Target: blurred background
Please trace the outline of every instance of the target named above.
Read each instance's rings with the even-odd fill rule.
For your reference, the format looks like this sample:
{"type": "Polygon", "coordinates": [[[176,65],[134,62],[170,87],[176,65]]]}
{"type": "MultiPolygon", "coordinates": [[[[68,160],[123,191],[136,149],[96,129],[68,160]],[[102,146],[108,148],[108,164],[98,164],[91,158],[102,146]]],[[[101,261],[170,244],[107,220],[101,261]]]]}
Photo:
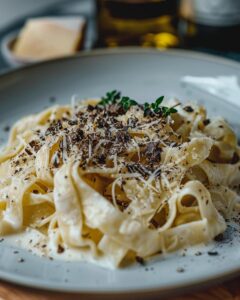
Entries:
{"type": "Polygon", "coordinates": [[[64,0],[43,0],[39,1],[27,0],[0,0],[0,40],[1,46],[0,71],[47,59],[75,54],[79,52],[97,48],[109,48],[127,46],[151,47],[161,49],[176,48],[187,49],[215,54],[240,61],[240,0],[234,0],[64,0]]]}

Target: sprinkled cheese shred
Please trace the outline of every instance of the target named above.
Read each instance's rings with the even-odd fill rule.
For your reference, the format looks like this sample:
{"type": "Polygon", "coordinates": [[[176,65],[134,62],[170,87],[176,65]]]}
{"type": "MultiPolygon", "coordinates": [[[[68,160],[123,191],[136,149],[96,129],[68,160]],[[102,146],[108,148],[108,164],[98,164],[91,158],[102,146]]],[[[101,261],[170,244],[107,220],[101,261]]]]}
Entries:
{"type": "MultiPolygon", "coordinates": [[[[171,118],[170,115],[163,116],[162,109],[167,110],[168,108],[160,108],[159,105],[162,100],[161,96],[159,102],[152,105],[152,111],[147,113],[143,105],[139,105],[136,101],[124,96],[120,102],[116,102],[112,97],[119,97],[119,95],[111,92],[104,100],[101,105],[90,105],[94,101],[79,102],[75,94],[71,100],[71,107],[63,107],[61,115],[60,108],[53,110],[51,115],[48,120],[49,124],[45,131],[41,128],[37,134],[37,138],[30,150],[36,155],[35,147],[40,148],[47,140],[49,147],[52,147],[50,161],[54,174],[63,164],[71,162],[78,164],[82,176],[87,176],[94,173],[94,181],[105,179],[112,192],[109,195],[111,201],[116,207],[125,204],[118,200],[116,194],[116,187],[119,186],[123,190],[124,180],[136,180],[141,186],[138,193],[147,193],[151,203],[153,203],[155,198],[162,192],[162,186],[171,187],[171,179],[168,173],[163,171],[161,153],[165,148],[169,149],[179,144],[178,140],[171,127],[168,123],[171,118]]],[[[131,201],[139,197],[133,195],[127,200],[131,201]]],[[[169,170],[175,171],[173,166],[168,162],[169,170]]],[[[23,140],[20,141],[27,147],[27,143],[23,140]]]]}

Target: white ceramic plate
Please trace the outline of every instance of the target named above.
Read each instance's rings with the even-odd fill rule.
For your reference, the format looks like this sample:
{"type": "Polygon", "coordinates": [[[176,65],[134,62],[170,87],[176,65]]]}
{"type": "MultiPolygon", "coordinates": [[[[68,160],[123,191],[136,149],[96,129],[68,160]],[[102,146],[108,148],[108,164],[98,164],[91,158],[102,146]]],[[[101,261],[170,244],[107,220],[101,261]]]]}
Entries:
{"type": "MultiPolygon", "coordinates": [[[[27,114],[39,111],[51,104],[50,97],[56,97],[58,103],[68,103],[73,94],[78,94],[80,98],[104,95],[106,91],[113,89],[119,89],[125,94],[141,100],[153,99],[160,95],[175,96],[181,99],[194,99],[206,105],[212,114],[219,114],[225,116],[232,124],[240,125],[239,113],[237,109],[226,103],[201,92],[188,89],[180,84],[181,77],[186,75],[201,76],[234,75],[240,77],[240,67],[237,63],[209,56],[180,51],[162,52],[151,50],[127,49],[111,51],[98,51],[74,57],[39,64],[5,74],[0,77],[0,136],[3,143],[8,135],[2,128],[10,125],[19,118],[27,114]]],[[[148,292],[168,293],[198,285],[209,283],[235,275],[240,271],[240,238],[238,232],[230,226],[223,242],[215,243],[201,249],[202,255],[196,256],[199,247],[187,251],[184,257],[181,252],[157,259],[144,266],[137,265],[116,271],[107,270],[88,263],[52,261],[46,258],[39,257],[20,249],[18,253],[14,253],[15,249],[4,241],[0,242],[0,278],[20,284],[47,289],[76,292],[97,293],[115,293],[148,292]],[[219,252],[215,257],[208,254],[209,249],[219,252]],[[177,272],[178,268],[183,268],[185,272],[177,272]],[[24,259],[23,263],[18,262],[20,258],[24,259]]]]}

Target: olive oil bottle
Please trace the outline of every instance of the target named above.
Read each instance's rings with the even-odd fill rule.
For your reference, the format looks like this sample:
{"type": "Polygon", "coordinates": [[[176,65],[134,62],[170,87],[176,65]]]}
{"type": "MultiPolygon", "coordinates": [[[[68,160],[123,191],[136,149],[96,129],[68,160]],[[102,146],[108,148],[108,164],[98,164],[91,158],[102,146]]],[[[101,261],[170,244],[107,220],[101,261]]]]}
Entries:
{"type": "Polygon", "coordinates": [[[180,42],[177,29],[178,21],[178,0],[97,0],[98,24],[98,46],[107,47],[114,47],[136,45],[146,47],[166,48],[178,46],[180,42]]]}

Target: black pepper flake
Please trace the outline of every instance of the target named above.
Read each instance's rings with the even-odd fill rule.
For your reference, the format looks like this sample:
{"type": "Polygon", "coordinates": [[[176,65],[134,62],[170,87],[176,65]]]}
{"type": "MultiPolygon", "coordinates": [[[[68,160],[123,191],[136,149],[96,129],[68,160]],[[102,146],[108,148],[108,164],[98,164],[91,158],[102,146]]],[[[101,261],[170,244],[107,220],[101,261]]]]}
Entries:
{"type": "Polygon", "coordinates": [[[73,126],[78,124],[77,120],[69,120],[68,123],[70,126],[73,126]]]}
{"type": "Polygon", "coordinates": [[[185,272],[185,269],[181,267],[179,267],[175,270],[179,273],[181,273],[185,272]]]}
{"type": "Polygon", "coordinates": [[[128,143],[131,139],[131,138],[128,132],[121,130],[122,131],[118,131],[116,134],[116,142],[119,143],[128,143]]]}
{"type": "Polygon", "coordinates": [[[4,238],[2,238],[1,237],[0,242],[3,242],[4,240],[4,238]]]}
{"type": "Polygon", "coordinates": [[[12,252],[15,254],[18,254],[20,252],[16,250],[12,252]]]}
{"type": "Polygon", "coordinates": [[[56,97],[52,96],[49,98],[49,102],[51,103],[55,103],[56,101],[56,97]]]}
{"type": "Polygon", "coordinates": [[[3,129],[3,131],[8,132],[10,131],[10,126],[5,126],[3,129]]]}
{"type": "Polygon", "coordinates": [[[22,258],[18,259],[19,264],[20,263],[24,263],[22,262],[26,261],[22,258]]]}
{"type": "Polygon", "coordinates": [[[192,107],[190,106],[186,106],[182,109],[184,110],[185,110],[185,111],[190,113],[194,111],[192,107]]]}
{"type": "Polygon", "coordinates": [[[161,154],[162,150],[159,145],[159,143],[151,142],[149,143],[148,143],[145,149],[144,153],[149,162],[153,163],[156,162],[160,161],[161,158],[161,154]]]}
{"type": "Polygon", "coordinates": [[[209,251],[207,252],[209,256],[216,256],[220,254],[216,251],[209,251]]]}
{"type": "Polygon", "coordinates": [[[217,242],[222,242],[224,239],[224,235],[222,234],[220,234],[218,235],[213,239],[217,242]]]}
{"type": "Polygon", "coordinates": [[[210,125],[210,119],[205,119],[203,122],[203,123],[206,127],[209,123],[210,125]]]}
{"type": "Polygon", "coordinates": [[[45,132],[46,137],[47,136],[49,135],[53,135],[58,134],[56,133],[63,129],[62,122],[59,120],[55,121],[53,121],[45,132]]]}
{"type": "Polygon", "coordinates": [[[142,175],[144,177],[151,174],[150,170],[149,170],[141,165],[142,164],[134,163],[129,163],[127,166],[128,171],[131,173],[138,173],[142,175]]]}
{"type": "Polygon", "coordinates": [[[97,160],[99,164],[105,164],[106,162],[106,156],[105,155],[101,155],[97,157],[97,160]]]}
{"type": "Polygon", "coordinates": [[[34,149],[35,152],[38,152],[40,150],[41,146],[38,141],[33,140],[33,142],[32,140],[29,144],[32,149],[34,149]]]}
{"type": "Polygon", "coordinates": [[[79,129],[78,129],[70,135],[70,139],[73,144],[75,144],[81,141],[82,141],[83,137],[84,137],[84,133],[83,130],[79,129]]]}
{"type": "Polygon", "coordinates": [[[60,245],[58,245],[57,252],[58,253],[60,254],[64,252],[65,250],[65,248],[60,245]]]}
{"type": "Polygon", "coordinates": [[[139,256],[136,256],[135,258],[138,264],[139,263],[141,265],[145,265],[145,262],[143,258],[139,256]]]}
{"type": "Polygon", "coordinates": [[[94,106],[90,105],[87,106],[87,111],[91,112],[96,108],[94,106]]]}
{"type": "Polygon", "coordinates": [[[25,151],[28,155],[32,155],[32,152],[28,149],[26,147],[25,151]]]}

